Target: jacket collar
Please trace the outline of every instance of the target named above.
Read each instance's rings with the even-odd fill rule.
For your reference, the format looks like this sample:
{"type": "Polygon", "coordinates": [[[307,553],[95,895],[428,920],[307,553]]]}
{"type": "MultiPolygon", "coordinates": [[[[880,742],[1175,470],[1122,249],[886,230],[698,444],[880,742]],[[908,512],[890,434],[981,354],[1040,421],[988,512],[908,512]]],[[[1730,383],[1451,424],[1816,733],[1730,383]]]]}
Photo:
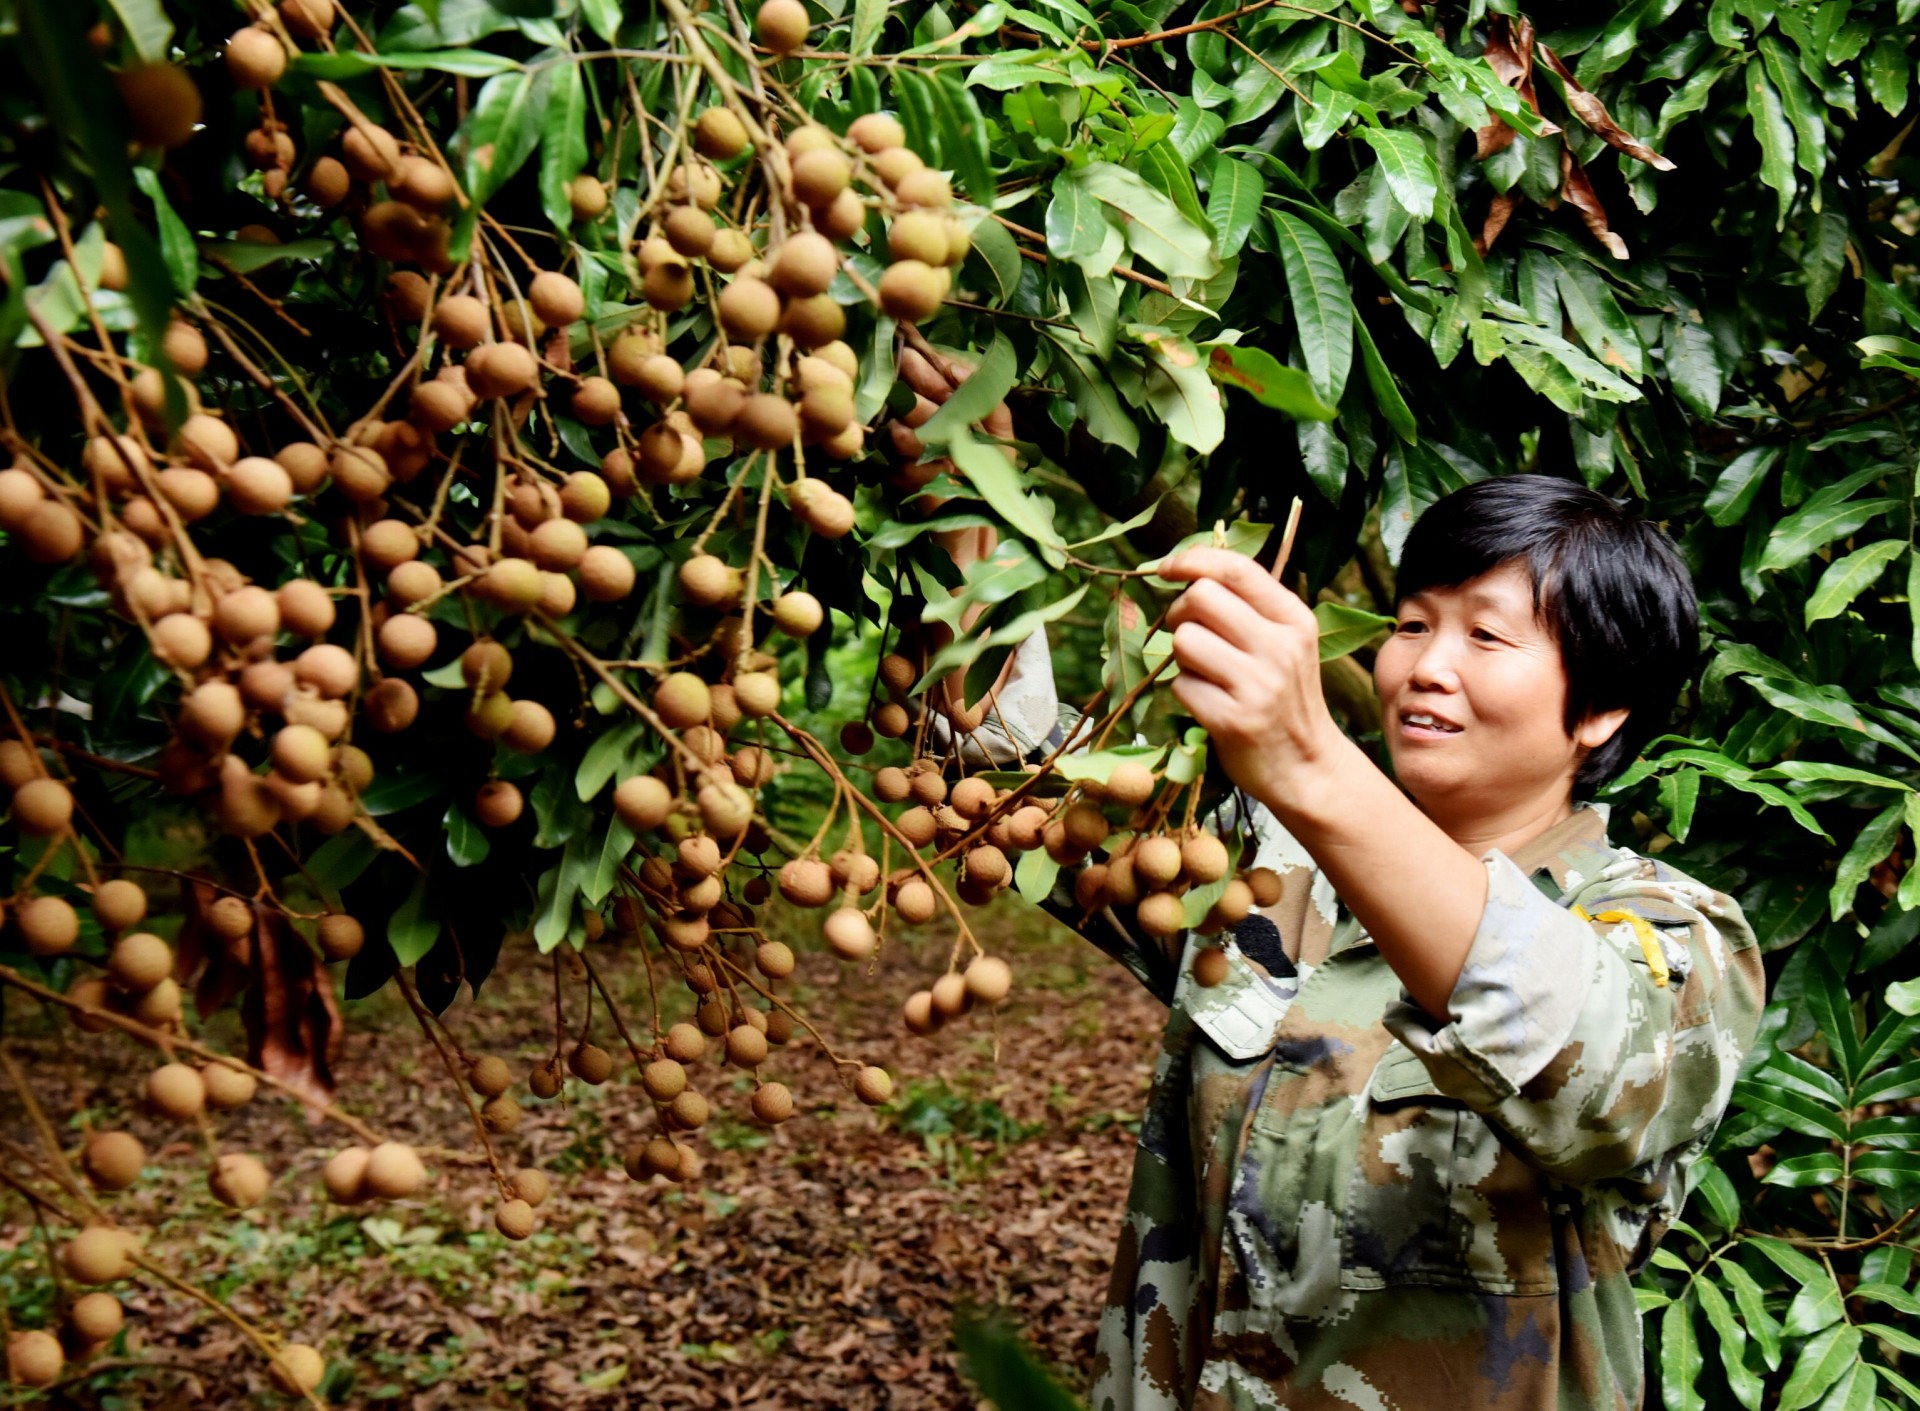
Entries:
{"type": "Polygon", "coordinates": [[[1556,897],[1564,895],[1574,886],[1591,878],[1612,852],[1607,836],[1609,805],[1598,803],[1580,804],[1569,817],[1514,850],[1512,861],[1546,891],[1549,880],[1556,897]]]}

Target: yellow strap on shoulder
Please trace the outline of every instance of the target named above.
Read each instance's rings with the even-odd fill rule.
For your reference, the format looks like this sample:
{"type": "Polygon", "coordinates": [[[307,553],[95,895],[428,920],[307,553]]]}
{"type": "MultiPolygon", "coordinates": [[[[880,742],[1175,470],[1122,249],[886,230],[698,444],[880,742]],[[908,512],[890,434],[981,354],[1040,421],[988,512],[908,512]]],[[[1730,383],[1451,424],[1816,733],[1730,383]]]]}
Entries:
{"type": "Polygon", "coordinates": [[[1667,987],[1670,979],[1670,971],[1662,944],[1649,922],[1639,915],[1623,910],[1610,910],[1592,915],[1576,904],[1571,910],[1583,920],[1610,923],[1626,922],[1633,928],[1657,987],[1667,987]]]}

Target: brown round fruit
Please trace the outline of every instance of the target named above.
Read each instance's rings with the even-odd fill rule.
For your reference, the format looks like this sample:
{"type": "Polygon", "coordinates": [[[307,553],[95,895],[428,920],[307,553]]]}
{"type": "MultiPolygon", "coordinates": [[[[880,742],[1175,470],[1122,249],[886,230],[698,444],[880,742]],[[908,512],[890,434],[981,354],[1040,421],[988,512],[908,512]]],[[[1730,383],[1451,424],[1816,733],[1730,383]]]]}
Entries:
{"type": "Polygon", "coordinates": [[[848,127],[847,137],[864,151],[871,154],[903,146],[905,139],[904,128],[898,120],[889,114],[875,112],[862,115],[848,127]]]}
{"type": "Polygon", "coordinates": [[[695,147],[702,155],[715,160],[728,160],[745,152],[750,136],[740,118],[728,108],[717,106],[704,110],[696,121],[694,135],[695,147]]]}
{"type": "Polygon", "coordinates": [[[66,1315],[66,1324],[76,1337],[88,1344],[104,1343],[117,1335],[124,1324],[124,1309],[118,1298],[103,1292],[94,1292],[83,1295],[72,1304],[66,1315]]]}
{"type": "Polygon", "coordinates": [[[145,1164],[146,1154],[143,1146],[132,1134],[124,1131],[109,1131],[95,1134],[87,1142],[82,1159],[83,1168],[90,1183],[99,1190],[118,1191],[129,1188],[137,1181],[145,1164]]]}
{"type": "Polygon", "coordinates": [[[280,1348],[269,1367],[271,1378],[278,1390],[289,1396],[305,1396],[320,1385],[325,1375],[325,1358],[309,1344],[289,1343],[280,1348]]]}
{"type": "Polygon", "coordinates": [[[815,232],[803,231],[790,236],[775,256],[772,269],[772,283],[779,292],[793,298],[809,297],[826,291],[839,267],[838,255],[827,238],[815,232]]]}
{"type": "Polygon", "coordinates": [[[869,1106],[879,1106],[890,1100],[893,1093],[893,1082],[886,1070],[875,1065],[861,1068],[855,1079],[855,1094],[862,1103],[869,1106]]]}
{"type": "Polygon", "coordinates": [[[143,146],[167,149],[177,148],[190,139],[204,112],[201,95],[190,76],[183,70],[167,63],[131,65],[114,76],[114,82],[128,116],[133,139],[143,146]]]}
{"type": "Polygon", "coordinates": [[[201,1072],[206,1092],[206,1103],[210,1109],[221,1111],[235,1110],[248,1104],[256,1094],[258,1081],[253,1074],[221,1062],[209,1063],[201,1072]]]}
{"type": "Polygon", "coordinates": [[[369,1152],[363,1183],[368,1194],[381,1199],[399,1199],[414,1195],[425,1182],[425,1168],[411,1146],[389,1140],[376,1146],[369,1152]]]}
{"type": "Polygon", "coordinates": [[[882,275],[879,285],[880,302],[884,311],[890,316],[903,322],[920,322],[938,311],[946,294],[946,282],[940,272],[922,261],[909,259],[892,263],[882,275]]]}
{"type": "Polygon", "coordinates": [[[534,277],[528,288],[528,299],[536,316],[551,328],[565,327],[581,319],[585,312],[584,294],[577,282],[564,274],[554,271],[543,271],[534,277]]]}
{"type": "Polygon", "coordinates": [[[124,931],[139,923],[146,915],[148,900],[145,892],[137,883],[126,879],[114,879],[102,883],[94,893],[92,907],[103,928],[115,932],[124,931]]]}
{"type": "Polygon", "coordinates": [[[19,1386],[37,1388],[50,1386],[59,1380],[65,1364],[65,1356],[58,1339],[54,1335],[43,1330],[15,1330],[9,1336],[6,1350],[9,1381],[19,1386]]]}
{"type": "Polygon", "coordinates": [[[169,1063],[149,1073],[146,1089],[148,1104],[161,1115],[176,1120],[185,1120],[201,1112],[205,1105],[205,1086],[198,1071],[182,1063],[169,1063]]]}
{"type": "Polygon", "coordinates": [[[271,1184],[271,1177],[266,1167],[252,1155],[229,1153],[221,1155],[209,1177],[209,1186],[216,1200],[234,1209],[247,1209],[259,1203],[266,1196],[271,1184]]]}
{"type": "Polygon", "coordinates": [[[801,0],[765,0],[755,17],[755,30],[760,42],[777,55],[784,56],[801,48],[806,42],[810,26],[808,12],[801,0]]]}
{"type": "Polygon", "coordinates": [[[476,792],[474,803],[475,816],[482,825],[491,828],[506,827],[517,821],[523,811],[524,801],[519,788],[509,781],[493,780],[482,785],[476,792]]]}
{"type": "Polygon", "coordinates": [[[673,672],[664,679],[655,694],[654,707],[669,727],[679,729],[706,721],[711,709],[711,695],[706,682],[691,672],[673,672]]]}

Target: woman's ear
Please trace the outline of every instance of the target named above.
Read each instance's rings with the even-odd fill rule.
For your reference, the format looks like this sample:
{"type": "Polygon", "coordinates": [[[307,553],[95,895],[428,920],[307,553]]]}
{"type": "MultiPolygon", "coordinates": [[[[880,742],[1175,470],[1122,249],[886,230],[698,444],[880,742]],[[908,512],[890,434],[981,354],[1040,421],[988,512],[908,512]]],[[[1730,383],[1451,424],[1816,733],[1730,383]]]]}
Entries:
{"type": "Polygon", "coordinates": [[[1575,728],[1572,737],[1585,752],[1596,750],[1610,741],[1624,724],[1630,713],[1626,707],[1588,714],[1575,728]]]}

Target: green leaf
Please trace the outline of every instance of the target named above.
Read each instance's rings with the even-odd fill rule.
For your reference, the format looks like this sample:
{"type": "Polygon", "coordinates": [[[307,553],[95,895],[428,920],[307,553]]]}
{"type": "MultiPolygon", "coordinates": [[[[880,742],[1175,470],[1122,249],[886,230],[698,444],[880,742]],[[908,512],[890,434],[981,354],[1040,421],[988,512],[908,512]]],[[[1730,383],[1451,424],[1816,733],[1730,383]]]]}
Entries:
{"type": "Polygon", "coordinates": [[[169,60],[174,27],[159,0],[107,0],[138,57],[149,65],[169,60]]]}
{"type": "Polygon", "coordinates": [[[1881,540],[1855,551],[1831,563],[1823,573],[1806,606],[1806,625],[1838,616],[1848,608],[1856,597],[1876,582],[1891,562],[1908,549],[1904,540],[1881,540]]]}
{"type": "Polygon", "coordinates": [[[1643,354],[1638,334],[1604,278],[1586,262],[1570,261],[1559,264],[1556,282],[1567,316],[1583,342],[1598,360],[1628,377],[1638,378],[1643,372],[1643,354]]]}
{"type": "Polygon", "coordinates": [[[1061,865],[1042,849],[1035,849],[1021,855],[1015,869],[1014,886],[1021,896],[1031,902],[1038,903],[1051,894],[1061,865]]]}
{"type": "Polygon", "coordinates": [[[1796,680],[1773,680],[1757,677],[1743,677],[1768,702],[1802,719],[1863,734],[1900,751],[1910,758],[1920,759],[1920,755],[1891,732],[1863,714],[1858,704],[1838,688],[1816,685],[1796,680]]]}
{"type": "Polygon", "coordinates": [[[1130,454],[1139,449],[1139,431],[1108,376],[1083,338],[1049,328],[1042,331],[1059,353],[1054,366],[1060,371],[1078,416],[1097,439],[1130,454]]]}
{"type": "Polygon", "coordinates": [[[1393,197],[1409,214],[1420,220],[1433,218],[1439,183],[1438,173],[1424,143],[1413,132],[1373,127],[1361,128],[1360,135],[1374,151],[1378,160],[1377,172],[1384,176],[1393,197]]]}
{"type": "Polygon", "coordinates": [[[1060,267],[1060,282],[1068,297],[1069,318],[1093,355],[1100,359],[1112,358],[1117,343],[1119,327],[1120,283],[1106,274],[1092,275],[1080,264],[1065,262],[1060,267]]]}
{"type": "Polygon", "coordinates": [[[1920,1152],[1908,1151],[1875,1151],[1862,1154],[1853,1161],[1852,1174],[1856,1179],[1877,1185],[1896,1188],[1920,1184],[1920,1152]]]}
{"type": "Polygon", "coordinates": [[[965,569],[963,590],[951,594],[917,564],[915,570],[930,603],[923,613],[924,619],[957,628],[967,609],[978,606],[992,606],[1008,600],[1046,580],[1048,571],[1020,539],[1002,538],[993,551],[965,569]]]}
{"type": "Polygon", "coordinates": [[[1690,1285],[1720,1340],[1721,1363],[1727,1375],[1729,1389],[1747,1411],[1760,1411],[1764,1388],[1762,1381],[1746,1364],[1745,1354],[1748,1338],[1726,1297],[1713,1280],[1714,1269],[1708,1268],[1690,1285]]]}
{"type": "Polygon", "coordinates": [[[861,59],[871,54],[883,28],[888,8],[885,0],[855,0],[849,48],[854,58],[861,59]]]}
{"type": "Polygon", "coordinates": [[[939,71],[931,82],[943,153],[959,178],[962,189],[976,202],[991,209],[995,195],[995,180],[987,140],[987,124],[975,96],[961,77],[949,67],[939,71]]]}
{"type": "Polygon", "coordinates": [[[1740,1216],[1740,1204],[1738,1194],[1731,1181],[1720,1167],[1707,1160],[1698,1165],[1694,1192],[1707,1206],[1713,1219],[1724,1229],[1731,1231],[1738,1227],[1740,1216]]]}
{"type": "Polygon", "coordinates": [[[572,926],[574,903],[583,882],[597,864],[600,850],[586,834],[573,837],[566,845],[558,862],[541,875],[537,887],[537,900],[533,935],[541,955],[548,954],[568,936],[572,926]]]}
{"type": "Polygon", "coordinates": [[[1149,363],[1145,386],[1148,403],[1166,425],[1170,435],[1199,454],[1206,454],[1216,449],[1226,432],[1223,399],[1209,372],[1209,363],[1189,339],[1155,328],[1135,324],[1127,330],[1146,347],[1149,363]]]}
{"type": "Polygon", "coordinates": [[[1396,619],[1337,602],[1322,602],[1315,605],[1313,611],[1319,628],[1318,659],[1323,662],[1348,655],[1395,625],[1396,619]]]}
{"type": "Polygon", "coordinates": [[[1830,1185],[1839,1182],[1845,1173],[1839,1157],[1832,1152],[1817,1152],[1786,1159],[1777,1163],[1762,1179],[1765,1184],[1796,1188],[1830,1185]]]}
{"type": "Polygon", "coordinates": [[[585,126],[587,102],[583,64],[567,61],[558,66],[550,85],[543,120],[539,184],[543,209],[555,230],[564,234],[574,221],[568,187],[587,162],[587,144],[585,126]]]}
{"type": "Polygon", "coordinates": [[[1902,1015],[1913,1016],[1920,1015],[1920,980],[1906,980],[1889,985],[1884,995],[1887,1005],[1902,1015]]]}
{"type": "Polygon", "coordinates": [[[1820,1411],[1874,1411],[1879,1377],[1874,1367],[1856,1360],[1848,1366],[1839,1382],[1831,1389],[1821,1403],[1820,1411]]]}
{"type": "Polygon", "coordinates": [[[990,646],[1000,648],[1016,646],[1035,631],[1073,611],[1092,585],[1084,585],[1072,593],[1020,614],[993,628],[990,642],[986,633],[975,633],[960,637],[937,653],[913,689],[917,693],[950,672],[967,668],[990,646]]]}
{"type": "Polygon", "coordinates": [[[456,147],[463,155],[464,184],[473,202],[482,205],[517,172],[540,144],[543,114],[554,65],[548,64],[528,72],[500,74],[483,85],[456,147]]]}
{"type": "Polygon", "coordinates": [[[1004,306],[1012,299],[1021,281],[1023,261],[1013,237],[995,220],[988,218],[978,222],[971,230],[972,253],[992,277],[993,289],[988,301],[996,306],[1004,306]]]}
{"type": "Polygon", "coordinates": [[[1716,1269],[1731,1289],[1747,1330],[1761,1350],[1763,1363],[1771,1370],[1777,1370],[1781,1363],[1780,1329],[1778,1322],[1765,1308],[1764,1294],[1754,1277],[1738,1263],[1728,1259],[1717,1262],[1716,1269]]]}
{"type": "Polygon", "coordinates": [[[1783,1330],[1788,1336],[1809,1335],[1840,1321],[1844,1317],[1843,1299],[1833,1277],[1823,1271],[1823,1277],[1802,1287],[1788,1307],[1783,1323],[1783,1330]]]}
{"type": "Polygon", "coordinates": [[[1259,347],[1216,343],[1205,345],[1208,356],[1208,371],[1216,381],[1246,392],[1262,404],[1302,420],[1329,421],[1339,414],[1337,408],[1321,400],[1309,378],[1301,370],[1282,365],[1269,353],[1259,347]]]}
{"type": "Polygon", "coordinates": [[[1096,161],[1065,173],[1054,181],[1055,200],[1063,189],[1079,188],[1102,204],[1110,221],[1119,228],[1128,247],[1169,276],[1206,280],[1219,271],[1219,261],[1209,234],[1189,220],[1172,200],[1135,173],[1112,163],[1096,161]]]}
{"type": "Polygon", "coordinates": [[[387,940],[400,966],[413,966],[425,957],[437,940],[441,929],[441,922],[430,914],[427,879],[423,877],[416,880],[407,897],[390,917],[387,926],[387,940]]]}
{"type": "Polygon", "coordinates": [[[633,849],[635,835],[631,827],[616,815],[609,822],[593,872],[581,881],[581,893],[588,905],[597,906],[609,895],[618,879],[620,868],[633,849]]]}
{"type": "Polygon", "coordinates": [[[1053,525],[1051,502],[1026,490],[1021,474],[1000,448],[977,441],[963,430],[947,443],[948,454],[969,483],[1006,523],[1037,546],[1056,567],[1064,565],[1064,542],[1053,525]]]}
{"type": "Polygon", "coordinates": [[[993,341],[982,355],[978,364],[916,433],[923,444],[938,447],[957,436],[969,435],[968,429],[991,414],[1014,386],[1018,377],[1018,359],[1012,342],[1004,333],[996,330],[993,341]]]}
{"type": "Polygon", "coordinates": [[[201,247],[209,261],[224,269],[244,275],[291,260],[319,260],[331,256],[338,248],[333,241],[316,238],[306,238],[271,245],[244,241],[208,241],[201,247]]]}
{"type": "Polygon", "coordinates": [[[1083,183],[1055,182],[1045,214],[1045,233],[1049,252],[1054,258],[1080,264],[1090,278],[1106,279],[1124,245],[1124,237],[1108,218],[1106,208],[1083,183]]]}
{"type": "Polygon", "coordinates": [[[1795,133],[1786,116],[1780,96],[1769,81],[1761,63],[1749,61],[1744,70],[1751,122],[1761,150],[1760,179],[1778,195],[1777,229],[1783,229],[1797,193],[1795,171],[1795,133]]]}
{"type": "Polygon", "coordinates": [[[1836,1383],[1857,1358],[1861,1341],[1860,1331],[1851,1325],[1839,1324],[1823,1330],[1807,1344],[1781,1393],[1777,1411],[1798,1411],[1813,1404],[1836,1383]]]}
{"type": "Polygon", "coordinates": [[[385,54],[343,49],[330,53],[300,53],[289,63],[289,72],[313,80],[352,79],[384,69],[440,72],[467,77],[490,77],[520,70],[522,64],[503,55],[472,49],[436,49],[419,52],[385,54]]]}
{"type": "Polygon", "coordinates": [[[1796,161],[1808,175],[1812,208],[1818,212],[1821,202],[1820,184],[1825,170],[1826,153],[1829,141],[1824,122],[1825,103],[1808,87],[1798,61],[1787,54],[1777,36],[1765,35],[1758,42],[1759,52],[1796,136],[1796,161]]]}
{"type": "Polygon", "coordinates": [[[1767,474],[1783,453],[1780,448],[1756,446],[1742,453],[1723,470],[1705,500],[1703,508],[1716,526],[1723,527],[1738,523],[1744,518],[1763,486],[1767,474]]]}
{"type": "Polygon", "coordinates": [[[1659,789],[1660,801],[1667,814],[1666,830],[1676,841],[1684,842],[1688,836],[1699,794],[1701,774],[1699,770],[1691,767],[1682,767],[1662,776],[1659,789]]]}
{"type": "Polygon", "coordinates": [[[622,17],[619,0],[581,0],[581,12],[591,29],[599,38],[610,46],[615,44],[622,17]]]}
{"type": "Polygon", "coordinates": [[[1718,410],[1725,380],[1718,350],[1711,333],[1693,317],[1681,312],[1665,320],[1663,349],[1669,381],[1675,395],[1687,409],[1704,418],[1711,418],[1718,410]]]}
{"type": "Polygon", "coordinates": [[[166,196],[157,171],[143,166],[133,169],[134,181],[153,206],[159,234],[160,248],[176,292],[183,295],[193,292],[199,279],[199,259],[193,236],[166,196]]]}
{"type": "Polygon", "coordinates": [[[1706,1405],[1697,1385],[1703,1362],[1699,1349],[1692,1313],[1691,1291],[1667,1307],[1661,1313],[1661,1387],[1663,1404],[1668,1411],[1698,1411],[1706,1405]]]}
{"type": "Polygon", "coordinates": [[[1906,34],[1899,31],[1888,31],[1880,35],[1862,65],[1862,72],[1870,98],[1891,116],[1898,116],[1907,106],[1914,65],[1906,53],[1908,41],[1906,34]]]}
{"type": "Polygon", "coordinates": [[[1846,251],[1850,238],[1849,224],[1844,213],[1829,210],[1819,215],[1812,223],[1804,257],[1809,318],[1817,317],[1837,290],[1846,266],[1846,251]]]}
{"type": "Polygon", "coordinates": [[[1226,152],[1215,152],[1208,170],[1208,193],[1207,218],[1214,228],[1218,250],[1222,258],[1229,258],[1239,253],[1258,219],[1265,194],[1265,182],[1257,167],[1226,152]]]}
{"type": "Polygon", "coordinates": [[[953,1325],[954,1339],[961,1352],[966,1373],[984,1399],[1003,1411],[1076,1411],[1078,1400],[1055,1380],[1025,1343],[1002,1323],[965,1313],[956,1313],[953,1325]]]}
{"type": "Polygon", "coordinates": [[[1831,915],[1836,920],[1853,909],[1856,892],[1875,866],[1889,854],[1897,841],[1905,810],[1905,802],[1901,801],[1888,806],[1861,829],[1838,866],[1830,891],[1829,902],[1831,915]]]}
{"type": "Polygon", "coordinates": [[[1364,321],[1355,309],[1354,331],[1362,356],[1362,363],[1375,404],[1388,424],[1402,440],[1412,444],[1418,437],[1418,426],[1413,414],[1364,321]]]}
{"type": "Polygon", "coordinates": [[[575,773],[574,783],[576,795],[581,801],[591,801],[619,774],[630,750],[641,738],[648,727],[641,720],[632,720],[623,724],[605,729],[593,739],[584,753],[575,773]]]}
{"type": "Polygon", "coordinates": [[[1352,364],[1355,313],[1345,274],[1327,242],[1314,227],[1287,212],[1273,212],[1272,224],[1288,286],[1291,308],[1300,337],[1300,352],[1319,399],[1330,406],[1338,404],[1352,364]]]}
{"type": "Polygon", "coordinates": [[[449,858],[456,867],[470,867],[485,861],[491,850],[491,843],[486,832],[472,815],[459,805],[451,805],[443,818],[443,829],[447,836],[446,849],[449,858]]]}
{"type": "Polygon", "coordinates": [[[1743,1080],[1735,1089],[1736,1096],[1747,1109],[1804,1134],[1839,1141],[1847,1139],[1847,1124],[1840,1114],[1797,1092],[1768,1087],[1749,1080],[1743,1080]]]}

